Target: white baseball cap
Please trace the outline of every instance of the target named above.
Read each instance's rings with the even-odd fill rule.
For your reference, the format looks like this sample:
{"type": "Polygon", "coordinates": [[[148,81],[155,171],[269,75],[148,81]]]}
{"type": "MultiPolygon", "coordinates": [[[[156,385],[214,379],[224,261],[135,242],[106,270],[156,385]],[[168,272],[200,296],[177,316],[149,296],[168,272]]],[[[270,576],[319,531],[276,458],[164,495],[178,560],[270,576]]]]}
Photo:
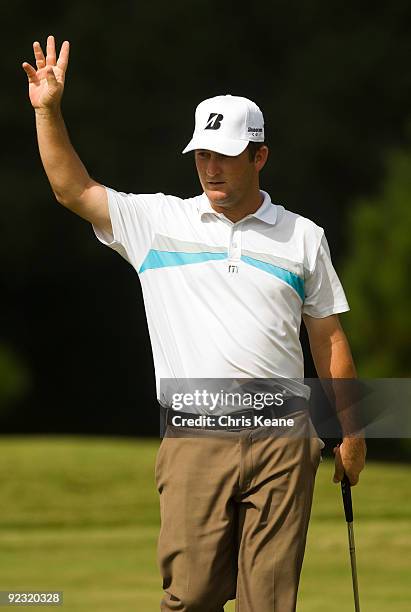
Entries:
{"type": "Polygon", "coordinates": [[[183,151],[185,153],[197,149],[204,149],[230,156],[236,156],[244,151],[250,141],[257,142],[264,142],[264,120],[262,112],[256,104],[247,98],[229,95],[220,95],[203,101],[197,106],[195,114],[195,127],[192,139],[183,151]]]}

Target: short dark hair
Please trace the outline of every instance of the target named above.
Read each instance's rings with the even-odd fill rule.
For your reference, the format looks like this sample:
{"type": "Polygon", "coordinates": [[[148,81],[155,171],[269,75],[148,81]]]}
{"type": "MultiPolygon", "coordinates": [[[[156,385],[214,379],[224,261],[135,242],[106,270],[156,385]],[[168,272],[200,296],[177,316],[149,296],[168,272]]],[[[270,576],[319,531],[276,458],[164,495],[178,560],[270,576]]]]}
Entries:
{"type": "Polygon", "coordinates": [[[267,146],[267,142],[260,142],[250,141],[247,147],[250,162],[254,161],[257,151],[263,146],[267,146]]]}

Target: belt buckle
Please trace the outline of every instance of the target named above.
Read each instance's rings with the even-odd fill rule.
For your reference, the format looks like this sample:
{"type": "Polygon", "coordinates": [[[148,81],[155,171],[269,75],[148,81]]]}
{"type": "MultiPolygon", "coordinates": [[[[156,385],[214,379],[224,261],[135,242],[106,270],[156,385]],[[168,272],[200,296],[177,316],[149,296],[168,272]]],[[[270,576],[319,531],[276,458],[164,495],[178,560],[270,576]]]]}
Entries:
{"type": "MultiPolygon", "coordinates": [[[[231,417],[236,418],[245,417],[249,416],[250,417],[252,422],[253,422],[253,417],[255,413],[254,409],[251,408],[237,413],[236,412],[226,415],[227,417],[231,417]]],[[[248,426],[231,426],[227,424],[224,427],[225,430],[233,432],[245,430],[243,429],[250,429],[254,428],[254,425],[248,426]]]]}

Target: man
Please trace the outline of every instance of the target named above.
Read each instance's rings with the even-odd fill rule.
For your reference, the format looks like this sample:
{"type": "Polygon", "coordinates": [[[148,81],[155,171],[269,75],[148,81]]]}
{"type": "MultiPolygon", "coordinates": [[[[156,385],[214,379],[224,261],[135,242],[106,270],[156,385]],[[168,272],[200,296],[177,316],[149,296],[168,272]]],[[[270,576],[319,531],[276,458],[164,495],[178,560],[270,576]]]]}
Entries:
{"type": "MultiPolygon", "coordinates": [[[[298,330],[303,316],[318,374],[322,378],[355,378],[355,371],[348,343],[336,314],[348,310],[344,292],[332,265],[323,230],[308,220],[273,204],[268,194],[260,190],[259,175],[268,158],[262,111],[249,99],[226,95],[203,101],[197,108],[194,136],[184,152],[193,151],[203,195],[185,200],[164,194],[140,195],[119,193],[92,180],[69,141],[60,108],[70,44],[64,41],[57,61],[54,38],[48,36],[46,58],[39,43],[33,43],[37,70],[27,63],[22,64],[29,81],[29,97],[35,110],[40,156],[57,201],[93,224],[98,239],[120,253],[138,272],[143,290],[155,364],[159,400],[166,408],[171,403],[162,380],[227,379],[303,379],[303,362],[298,330]]],[[[159,559],[165,593],[162,610],[191,610],[221,612],[227,600],[235,597],[240,612],[291,612],[295,607],[316,471],[321,457],[321,442],[313,433],[308,415],[294,399],[304,397],[304,390],[297,387],[293,398],[267,412],[275,416],[293,416],[297,437],[261,436],[243,427],[219,429],[212,434],[201,426],[196,437],[180,437],[167,409],[167,435],[161,444],[156,463],[156,479],[160,497],[162,526],[159,541],[159,559]]],[[[346,430],[342,444],[334,449],[336,464],[334,482],[340,482],[345,472],[354,486],[365,461],[365,442],[361,436],[349,437],[346,430]]]]}

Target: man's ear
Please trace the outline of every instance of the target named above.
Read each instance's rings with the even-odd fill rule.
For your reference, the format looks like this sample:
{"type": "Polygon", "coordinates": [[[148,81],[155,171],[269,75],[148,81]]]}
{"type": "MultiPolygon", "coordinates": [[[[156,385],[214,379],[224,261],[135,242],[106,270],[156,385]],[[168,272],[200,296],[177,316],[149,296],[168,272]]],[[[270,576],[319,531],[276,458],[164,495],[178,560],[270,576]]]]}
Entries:
{"type": "Polygon", "coordinates": [[[264,145],[258,149],[255,156],[254,163],[257,170],[257,171],[261,171],[264,166],[266,162],[268,157],[269,151],[268,146],[264,145]]]}

